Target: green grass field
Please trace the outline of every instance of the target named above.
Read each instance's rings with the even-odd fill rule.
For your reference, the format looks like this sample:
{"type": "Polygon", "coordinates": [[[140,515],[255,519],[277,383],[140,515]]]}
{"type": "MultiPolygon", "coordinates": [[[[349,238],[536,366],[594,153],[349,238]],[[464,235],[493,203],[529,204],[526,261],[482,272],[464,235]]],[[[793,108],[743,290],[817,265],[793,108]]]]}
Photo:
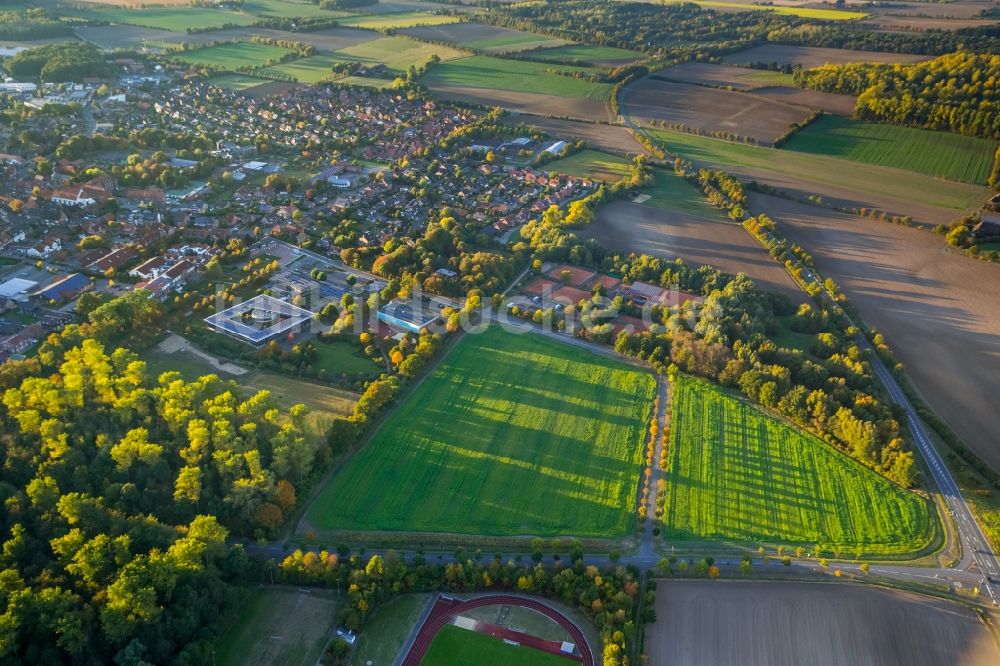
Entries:
{"type": "Polygon", "coordinates": [[[812,546],[819,543],[827,550],[837,548],[853,554],[857,548],[868,554],[897,554],[914,552],[926,546],[933,533],[929,506],[923,499],[895,485],[812,436],[768,415],[706,382],[681,375],[673,388],[664,526],[665,539],[717,539],[740,542],[812,546]]]}
{"type": "Polygon", "coordinates": [[[452,47],[421,42],[416,40],[398,36],[389,36],[344,48],[333,53],[344,60],[369,64],[383,63],[390,69],[401,72],[407,70],[410,65],[423,66],[432,54],[437,54],[442,61],[452,60],[463,57],[468,53],[452,47]]]}
{"type": "Polygon", "coordinates": [[[334,53],[324,53],[283,63],[264,68],[259,72],[263,75],[278,74],[294,77],[298,82],[312,84],[317,83],[333,75],[332,68],[334,64],[346,62],[350,59],[334,53]]]}
{"type": "Polygon", "coordinates": [[[737,9],[745,11],[770,11],[778,14],[825,20],[853,20],[865,18],[869,15],[864,12],[834,10],[828,9],[790,6],[774,5],[756,5],[748,3],[728,2],[721,0],[691,0],[695,3],[708,8],[731,9],[737,9]]]}
{"type": "Polygon", "coordinates": [[[352,375],[375,376],[386,369],[375,364],[371,360],[360,355],[358,347],[346,341],[322,342],[316,340],[315,345],[319,356],[314,366],[318,369],[324,369],[331,375],[343,373],[352,375]]]}
{"type": "Polygon", "coordinates": [[[332,591],[317,589],[302,591],[293,588],[273,587],[251,590],[249,601],[241,606],[241,612],[233,626],[220,637],[215,646],[214,661],[219,666],[313,666],[317,663],[336,625],[340,603],[332,591]]]}
{"type": "Polygon", "coordinates": [[[514,646],[507,644],[501,639],[461,628],[454,625],[446,625],[435,636],[426,654],[421,662],[421,666],[467,666],[471,664],[491,664],[509,666],[569,666],[579,662],[528,647],[514,646]]]}
{"type": "Polygon", "coordinates": [[[459,16],[437,15],[416,11],[412,12],[387,13],[357,16],[340,19],[339,23],[344,26],[372,29],[372,30],[397,29],[419,26],[432,25],[441,25],[459,22],[461,20],[459,16]]]}
{"type": "Polygon", "coordinates": [[[985,185],[989,176],[996,147],[995,141],[949,133],[897,126],[863,122],[825,114],[792,137],[782,148],[801,152],[834,156],[866,163],[899,168],[958,181],[985,185]]]}
{"type": "Polygon", "coordinates": [[[279,58],[288,53],[288,49],[265,44],[258,44],[247,42],[233,42],[187,51],[179,52],[174,56],[180,61],[195,65],[214,66],[229,70],[234,70],[239,67],[263,65],[270,60],[279,58]]]}
{"type": "MultiPolygon", "coordinates": [[[[505,59],[488,56],[471,56],[436,66],[420,80],[425,85],[463,86],[577,98],[588,98],[606,101],[610,96],[612,84],[597,83],[562,75],[552,71],[556,66],[536,62],[505,59]]],[[[557,67],[561,71],[571,72],[578,71],[593,73],[594,68],[565,65],[557,67]]]]}
{"type": "Polygon", "coordinates": [[[534,334],[515,335],[493,326],[482,334],[467,334],[431,374],[406,399],[368,442],[321,492],[308,511],[307,520],[313,529],[396,530],[502,535],[527,534],[611,537],[625,535],[634,523],[633,511],[642,460],[642,445],[655,387],[651,375],[631,367],[534,334]]]}
{"type": "Polygon", "coordinates": [[[573,44],[554,48],[549,48],[532,51],[529,55],[543,58],[585,63],[595,62],[619,62],[626,63],[647,57],[642,52],[621,48],[579,44],[573,44]]]}
{"type": "Polygon", "coordinates": [[[641,203],[645,205],[671,211],[675,211],[718,220],[733,222],[722,210],[710,204],[699,190],[671,171],[660,167],[653,167],[653,173],[654,179],[652,184],[642,189],[642,194],[651,197],[641,203]]]}
{"type": "Polygon", "coordinates": [[[887,195],[921,204],[933,205],[962,211],[979,207],[983,199],[984,189],[965,183],[949,182],[923,174],[887,169],[881,166],[849,161],[840,158],[781,149],[763,148],[668,130],[651,129],[647,132],[671,150],[701,165],[745,167],[763,174],[780,174],[790,178],[806,180],[819,186],[816,191],[822,192],[822,186],[827,185],[875,195],[887,195]]]}
{"type": "Polygon", "coordinates": [[[558,39],[532,33],[513,32],[509,34],[492,37],[462,41],[458,45],[477,50],[502,52],[507,51],[523,51],[538,46],[545,46],[565,43],[558,39]]]}
{"type": "Polygon", "coordinates": [[[351,653],[351,666],[366,666],[369,661],[375,664],[392,664],[420,617],[430,598],[430,594],[406,594],[379,606],[358,636],[358,640],[351,653]]]}
{"type": "Polygon", "coordinates": [[[268,82],[268,80],[241,74],[223,74],[209,79],[209,83],[231,91],[239,91],[258,86],[268,82]]]}
{"type": "Polygon", "coordinates": [[[189,27],[196,26],[204,28],[220,28],[227,25],[249,25],[257,21],[260,17],[234,11],[208,8],[180,6],[176,7],[154,7],[135,9],[121,7],[95,8],[58,8],[57,13],[63,15],[166,30],[183,33],[189,27]]]}
{"type": "Polygon", "coordinates": [[[263,16],[286,18],[335,18],[354,15],[342,11],[328,10],[320,8],[318,4],[303,1],[289,0],[244,0],[242,7],[242,12],[263,16]]]}
{"type": "Polygon", "coordinates": [[[618,181],[629,172],[630,161],[619,156],[595,150],[587,149],[572,154],[565,158],[546,163],[545,169],[579,177],[584,177],[611,182],[618,181]]]}

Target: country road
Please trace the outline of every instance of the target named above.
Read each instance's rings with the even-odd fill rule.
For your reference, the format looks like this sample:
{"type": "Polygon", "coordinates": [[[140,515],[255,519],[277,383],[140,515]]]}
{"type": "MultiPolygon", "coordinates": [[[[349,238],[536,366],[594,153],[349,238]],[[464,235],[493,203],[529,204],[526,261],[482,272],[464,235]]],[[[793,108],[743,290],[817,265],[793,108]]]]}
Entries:
{"type": "MultiPolygon", "coordinates": [[[[938,569],[933,578],[939,577],[956,582],[968,582],[969,570],[973,564],[978,569],[980,585],[994,605],[1000,605],[1000,561],[991,547],[970,509],[914,407],[891,373],[877,356],[866,339],[860,334],[858,340],[861,348],[869,350],[872,367],[892,400],[904,410],[908,427],[916,444],[916,448],[930,473],[957,529],[963,557],[956,569],[938,569]]],[[[620,101],[629,84],[619,90],[620,120],[625,126],[638,133],[645,132],[630,116],[620,101]]],[[[882,574],[909,578],[918,577],[914,567],[877,567],[882,574]]],[[[804,267],[802,275],[805,281],[817,284],[836,301],[834,294],[830,293],[821,277],[804,267]]],[[[948,520],[949,516],[942,516],[942,520],[948,520]]]]}

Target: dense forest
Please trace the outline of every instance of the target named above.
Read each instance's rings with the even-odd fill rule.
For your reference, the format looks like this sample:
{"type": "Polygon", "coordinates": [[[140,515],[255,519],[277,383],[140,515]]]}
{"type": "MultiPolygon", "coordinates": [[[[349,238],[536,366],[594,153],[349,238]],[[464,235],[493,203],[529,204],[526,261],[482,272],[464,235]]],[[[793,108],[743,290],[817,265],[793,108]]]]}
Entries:
{"type": "Polygon", "coordinates": [[[5,64],[6,69],[12,76],[20,78],[32,78],[37,77],[46,82],[57,82],[78,81],[85,77],[108,77],[114,72],[102,53],[93,46],[73,43],[56,43],[24,50],[8,59],[5,64]]]}
{"type": "Polygon", "coordinates": [[[692,3],[662,4],[639,2],[603,2],[596,0],[568,0],[564,2],[521,3],[496,7],[479,18],[500,26],[543,33],[587,43],[637,49],[671,58],[682,58],[714,56],[761,43],[770,42],[801,45],[938,55],[960,50],[982,53],[1000,53],[1000,27],[983,27],[949,31],[940,30],[909,33],[887,33],[850,21],[825,21],[760,11],[736,12],[706,9],[692,3]]]}
{"type": "Polygon", "coordinates": [[[924,62],[906,65],[863,63],[824,66],[796,71],[794,75],[796,84],[814,90],[857,95],[856,116],[862,119],[934,129],[990,138],[1000,138],[1000,55],[977,55],[959,52],[924,62]]]}
{"type": "Polygon", "coordinates": [[[303,407],[281,412],[266,391],[247,397],[213,375],[189,382],[173,371],[151,378],[144,361],[111,341],[148,329],[157,319],[157,306],[140,290],[91,310],[88,324],[71,326],[47,340],[35,359],[5,364],[0,373],[0,434],[4,463],[0,480],[4,500],[1,518],[6,539],[0,557],[0,662],[33,664],[84,663],[205,663],[204,643],[232,592],[224,580],[240,567],[240,552],[226,550],[227,534],[264,535],[279,526],[296,502],[296,484],[310,472],[323,444],[302,434],[303,407]]]}
{"type": "Polygon", "coordinates": [[[70,26],[56,19],[41,9],[27,9],[29,10],[0,11],[0,40],[32,40],[64,37],[68,37],[71,33],[70,26]]]}

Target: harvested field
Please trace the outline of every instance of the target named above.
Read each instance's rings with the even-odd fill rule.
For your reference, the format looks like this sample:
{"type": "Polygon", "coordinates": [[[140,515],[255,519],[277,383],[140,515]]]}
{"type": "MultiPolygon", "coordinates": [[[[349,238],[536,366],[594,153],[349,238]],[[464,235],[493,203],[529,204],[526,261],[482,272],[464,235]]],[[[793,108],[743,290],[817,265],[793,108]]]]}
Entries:
{"type": "Polygon", "coordinates": [[[434,26],[424,26],[402,30],[401,33],[423,40],[452,43],[461,47],[494,53],[516,52],[546,47],[556,47],[572,43],[566,40],[520,31],[507,29],[479,23],[455,23],[450,25],[434,26]]]}
{"type": "Polygon", "coordinates": [[[884,15],[864,20],[862,23],[886,32],[940,30],[945,31],[988,26],[997,24],[996,19],[957,19],[905,16],[895,16],[884,15]]]}
{"type": "Polygon", "coordinates": [[[893,2],[891,6],[881,7],[873,7],[869,10],[873,16],[877,16],[887,14],[905,16],[917,16],[950,19],[973,18],[978,16],[982,10],[996,5],[992,0],[957,0],[946,2],[930,4],[922,1],[906,2],[893,2]]]}
{"type": "Polygon", "coordinates": [[[1000,410],[996,410],[996,396],[1000,394],[1000,266],[969,258],[947,247],[941,235],[836,213],[772,197],[753,194],[750,201],[753,211],[766,211],[790,240],[800,244],[814,256],[819,271],[841,285],[868,324],[882,331],[915,384],[936,412],[985,460],[1000,470],[1000,447],[994,434],[1000,431],[1000,410]]]}
{"type": "Polygon", "coordinates": [[[802,107],[783,103],[749,93],[736,92],[695,85],[658,80],[650,77],[642,79],[627,87],[622,97],[622,106],[640,122],[655,124],[661,122],[684,125],[711,133],[726,132],[756,139],[759,143],[768,145],[779,136],[785,133],[791,124],[803,121],[810,113],[802,107]]]}
{"type": "Polygon", "coordinates": [[[309,529],[388,530],[506,535],[522,534],[615,537],[629,533],[635,521],[634,508],[647,420],[655,387],[653,377],[643,370],[533,334],[511,334],[494,325],[481,334],[467,334],[389,417],[371,439],[326,485],[306,513],[309,529]]]}
{"type": "Polygon", "coordinates": [[[321,51],[333,51],[376,40],[378,35],[370,31],[341,27],[318,31],[293,33],[288,31],[258,28],[235,28],[195,34],[174,34],[161,41],[177,44],[184,42],[192,44],[210,43],[220,41],[247,41],[254,35],[309,44],[321,51]]]}
{"type": "Polygon", "coordinates": [[[729,273],[744,272],[764,289],[787,294],[798,302],[804,301],[805,297],[782,266],[773,261],[765,250],[738,224],[720,219],[708,213],[703,216],[677,211],[671,211],[626,201],[616,201],[600,209],[594,222],[587,228],[578,232],[580,236],[594,238],[607,248],[650,254],[668,259],[680,258],[694,266],[708,264],[729,273]]]}
{"type": "Polygon", "coordinates": [[[249,602],[243,606],[236,624],[220,637],[214,655],[221,666],[311,666],[317,663],[333,631],[341,604],[332,591],[318,589],[302,590],[277,586],[255,590],[249,602]]]}
{"type": "Polygon", "coordinates": [[[763,70],[701,62],[691,61],[657,71],[654,76],[660,79],[708,86],[731,87],[742,90],[749,90],[767,86],[789,86],[793,84],[792,75],[776,71],[763,70]]]}
{"type": "Polygon", "coordinates": [[[177,36],[177,33],[164,30],[134,26],[112,25],[108,26],[83,26],[76,28],[75,32],[79,39],[105,49],[117,49],[140,45],[146,42],[160,42],[177,36]]]}
{"type": "Polygon", "coordinates": [[[904,592],[857,585],[826,583],[695,581],[659,581],[656,597],[657,622],[646,630],[646,643],[651,666],[767,666],[799,664],[823,664],[827,666],[854,666],[865,663],[886,666],[985,666],[998,663],[1000,655],[987,628],[972,610],[958,604],[904,592]]]}
{"type": "Polygon", "coordinates": [[[767,44],[727,55],[722,58],[725,63],[740,65],[756,63],[800,64],[804,68],[816,67],[825,64],[841,64],[855,62],[897,63],[902,64],[929,60],[932,56],[839,49],[771,44],[767,44]]]}
{"type": "Polygon", "coordinates": [[[844,208],[874,208],[895,215],[909,215],[919,222],[927,224],[949,223],[966,211],[978,208],[985,199],[986,189],[978,186],[948,181],[909,171],[845,160],[840,158],[744,145],[683,133],[651,129],[651,134],[670,149],[702,166],[721,167],[745,180],[754,180],[774,187],[800,200],[818,194],[826,203],[844,208]]]}
{"type": "Polygon", "coordinates": [[[783,86],[765,87],[754,90],[755,95],[778,102],[802,107],[811,110],[820,109],[827,113],[847,117],[853,117],[856,104],[856,98],[850,95],[822,92],[783,86]]]}
{"type": "Polygon", "coordinates": [[[486,88],[435,83],[429,86],[435,97],[491,107],[499,106],[514,112],[536,115],[552,114],[554,109],[568,117],[587,120],[604,121],[613,119],[610,109],[606,101],[582,97],[574,98],[538,93],[501,90],[486,88]]]}
{"type": "Polygon", "coordinates": [[[635,140],[631,134],[623,127],[564,119],[556,119],[537,116],[532,117],[510,114],[501,118],[500,123],[513,126],[522,124],[539,130],[553,137],[574,140],[581,139],[594,148],[620,153],[636,154],[641,153],[649,155],[649,151],[635,140]]]}

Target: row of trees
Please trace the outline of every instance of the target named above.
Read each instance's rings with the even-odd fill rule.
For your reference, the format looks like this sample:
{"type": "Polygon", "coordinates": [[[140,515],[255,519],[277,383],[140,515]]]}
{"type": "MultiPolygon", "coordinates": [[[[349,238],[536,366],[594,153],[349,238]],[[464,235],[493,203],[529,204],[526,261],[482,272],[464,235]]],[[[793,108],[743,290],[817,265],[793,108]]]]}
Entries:
{"type": "Polygon", "coordinates": [[[342,624],[353,629],[361,629],[378,606],[400,594],[425,591],[467,592],[480,590],[493,591],[507,590],[550,597],[577,608],[597,626],[603,642],[603,666],[618,666],[628,664],[627,654],[637,637],[636,622],[649,623],[655,621],[654,595],[652,591],[643,593],[638,570],[631,567],[616,567],[604,570],[584,564],[578,547],[568,566],[557,563],[554,567],[503,560],[497,556],[485,562],[479,557],[443,564],[432,564],[419,555],[409,561],[393,552],[371,556],[367,561],[356,555],[349,557],[330,551],[296,551],[280,563],[278,578],[287,583],[337,585],[347,589],[349,603],[342,612],[342,624]],[[636,616],[641,605],[641,617],[636,616]]]}
{"type": "MultiPolygon", "coordinates": [[[[516,251],[529,251],[533,259],[574,263],[622,275],[627,281],[643,281],[704,296],[700,308],[691,303],[679,308],[653,308],[654,324],[649,331],[629,334],[623,330],[614,340],[617,351],[643,359],[663,372],[671,363],[680,369],[741,390],[747,397],[795,422],[905,487],[916,482],[916,469],[912,453],[904,449],[898,421],[889,403],[884,400],[864,352],[857,346],[847,320],[822,306],[805,306],[795,312],[787,297],[766,293],[744,275],[729,276],[708,267],[692,269],[679,260],[671,262],[647,255],[611,253],[592,241],[582,241],[568,232],[558,213],[548,214],[524,227],[516,251]],[[779,318],[791,316],[792,325],[815,336],[813,345],[807,350],[787,348],[774,342],[783,328],[779,318]]],[[[739,181],[720,172],[701,171],[692,180],[732,212],[741,210],[745,194],[739,181]]],[[[796,270],[789,249],[780,247],[774,257],[796,270]]],[[[603,334],[599,326],[590,331],[582,328],[580,335],[603,334]]],[[[630,304],[612,303],[619,312],[630,304]]]]}
{"type": "Polygon", "coordinates": [[[1000,138],[1000,56],[958,52],[923,62],[905,65],[862,63],[831,65],[796,71],[794,77],[797,85],[815,90],[857,95],[856,116],[863,119],[949,131],[990,138],[1000,138]]]}

